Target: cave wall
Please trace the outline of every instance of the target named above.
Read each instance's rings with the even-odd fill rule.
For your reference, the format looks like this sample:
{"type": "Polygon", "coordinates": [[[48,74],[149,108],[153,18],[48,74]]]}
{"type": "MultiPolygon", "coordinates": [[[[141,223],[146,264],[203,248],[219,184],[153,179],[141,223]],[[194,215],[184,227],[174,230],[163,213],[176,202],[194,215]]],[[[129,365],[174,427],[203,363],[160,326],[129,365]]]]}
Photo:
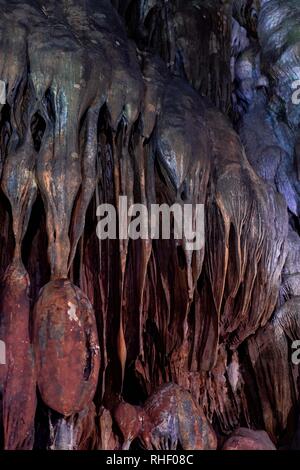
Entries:
{"type": "Polygon", "coordinates": [[[46,5],[39,0],[0,0],[0,79],[6,83],[6,103],[0,105],[0,272],[2,280],[0,303],[0,338],[6,341],[7,363],[1,366],[0,387],[2,418],[1,446],[7,449],[56,448],[78,449],[119,448],[118,436],[112,431],[113,419],[110,413],[121,398],[140,407],[159,385],[172,381],[190,391],[221,440],[240,426],[266,430],[276,445],[289,445],[295,430],[299,402],[298,367],[291,363],[291,343],[299,338],[299,213],[298,142],[299,106],[291,105],[292,84],[299,76],[299,51],[298,22],[300,10],[295,0],[280,1],[144,0],[49,0],[46,5]],[[205,247],[190,253],[184,240],[98,240],[96,207],[106,202],[117,207],[122,194],[130,203],[205,204],[205,247]]]}

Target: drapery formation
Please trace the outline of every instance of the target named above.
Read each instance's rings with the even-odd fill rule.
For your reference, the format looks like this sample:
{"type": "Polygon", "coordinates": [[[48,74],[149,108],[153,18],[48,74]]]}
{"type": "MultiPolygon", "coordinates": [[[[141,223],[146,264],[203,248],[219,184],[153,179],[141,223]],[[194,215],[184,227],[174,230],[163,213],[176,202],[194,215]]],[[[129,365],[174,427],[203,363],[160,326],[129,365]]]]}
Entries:
{"type": "Polygon", "coordinates": [[[266,430],[276,445],[290,444],[294,433],[299,395],[297,367],[290,360],[291,341],[299,339],[299,215],[298,142],[299,106],[291,105],[292,81],[298,78],[300,10],[295,0],[254,2],[249,1],[123,0],[48,0],[0,0],[0,78],[6,85],[6,102],[0,105],[0,270],[2,277],[0,300],[0,339],[6,342],[6,365],[0,365],[1,445],[7,449],[56,448],[76,449],[117,448],[121,442],[112,430],[113,416],[109,413],[122,398],[140,407],[158,386],[171,381],[190,391],[221,439],[242,426],[266,430]],[[205,209],[205,246],[197,251],[188,251],[185,240],[98,240],[96,208],[104,202],[118,207],[119,196],[127,196],[129,204],[202,204],[205,209]]]}

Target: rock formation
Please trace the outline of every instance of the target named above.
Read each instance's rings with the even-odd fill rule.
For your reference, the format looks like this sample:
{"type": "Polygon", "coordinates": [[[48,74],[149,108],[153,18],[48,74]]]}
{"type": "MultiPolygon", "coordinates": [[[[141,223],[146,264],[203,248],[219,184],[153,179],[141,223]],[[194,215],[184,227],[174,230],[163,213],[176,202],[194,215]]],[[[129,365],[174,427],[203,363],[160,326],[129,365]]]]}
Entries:
{"type": "MultiPolygon", "coordinates": [[[[0,105],[0,340],[6,344],[6,362],[0,365],[0,446],[6,449],[114,449],[143,446],[149,448],[215,448],[217,434],[220,446],[233,433],[253,449],[262,445],[255,431],[263,431],[262,443],[267,443],[265,432],[277,448],[295,446],[299,407],[299,363],[292,360],[293,344],[300,339],[299,312],[300,285],[299,132],[300,108],[297,98],[300,76],[300,7],[297,0],[52,0],[0,0],[0,78],[5,93],[0,105]],[[150,210],[152,204],[193,204],[192,219],[196,218],[196,203],[205,205],[205,245],[190,251],[186,237],[124,239],[120,237],[101,239],[97,236],[98,206],[108,203],[119,209],[121,196],[127,196],[127,205],[141,204],[150,210]],[[145,412],[156,429],[160,411],[158,396],[166,397],[163,404],[173,425],[163,435],[137,440],[114,430],[117,424],[145,412]],[[180,415],[191,415],[183,431],[180,415]],[[194,418],[200,435],[190,435],[194,418]]],[[[130,213],[126,220],[117,219],[118,228],[132,220],[130,213]]]]}
{"type": "Polygon", "coordinates": [[[143,407],[136,407],[124,402],[119,403],[113,413],[117,425],[122,435],[123,442],[122,449],[127,451],[135,439],[140,441],[144,449],[151,450],[176,450],[180,444],[182,450],[215,450],[217,447],[217,439],[212,427],[207,420],[201,408],[195,403],[191,394],[181,387],[173,384],[166,384],[158,388],[152,396],[147,399],[143,407]]]}
{"type": "Polygon", "coordinates": [[[253,431],[246,428],[239,428],[233,433],[225,443],[222,450],[276,450],[274,445],[265,431],[253,431]]]}

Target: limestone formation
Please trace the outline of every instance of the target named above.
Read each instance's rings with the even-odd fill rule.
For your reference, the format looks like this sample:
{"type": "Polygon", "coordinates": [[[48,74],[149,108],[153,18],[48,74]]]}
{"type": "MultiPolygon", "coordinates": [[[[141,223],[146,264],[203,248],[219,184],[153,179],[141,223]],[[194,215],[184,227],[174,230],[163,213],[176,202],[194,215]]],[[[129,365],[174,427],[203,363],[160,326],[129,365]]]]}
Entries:
{"type": "MultiPolygon", "coordinates": [[[[300,277],[299,171],[300,67],[299,0],[49,0],[0,0],[0,340],[6,347],[5,365],[0,360],[0,447],[7,449],[82,449],[159,448],[210,449],[223,446],[252,448],[297,446],[299,411],[299,364],[292,354],[300,337],[299,320],[300,277]],[[204,244],[192,251],[184,234],[176,240],[173,225],[170,239],[112,237],[100,240],[97,234],[97,207],[107,203],[120,210],[120,196],[127,196],[127,205],[141,204],[149,210],[153,204],[193,206],[192,221],[196,222],[196,204],[204,204],[205,222],[204,244]]],[[[134,218],[128,212],[124,220],[116,215],[117,230],[134,218]]]]}

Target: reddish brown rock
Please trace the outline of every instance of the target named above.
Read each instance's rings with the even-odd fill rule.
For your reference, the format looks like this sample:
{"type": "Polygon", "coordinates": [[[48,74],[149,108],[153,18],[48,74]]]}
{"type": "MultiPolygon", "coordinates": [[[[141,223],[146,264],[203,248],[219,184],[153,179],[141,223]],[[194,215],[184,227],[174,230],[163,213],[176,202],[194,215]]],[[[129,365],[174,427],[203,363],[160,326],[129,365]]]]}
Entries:
{"type": "MultiPolygon", "coordinates": [[[[22,258],[31,280],[30,298],[25,296],[25,278],[15,283],[10,273],[3,296],[0,323],[7,326],[0,340],[8,340],[9,347],[28,330],[29,312],[41,288],[45,286],[34,313],[34,340],[38,363],[38,383],[45,406],[36,417],[36,447],[43,447],[49,435],[48,411],[52,418],[54,448],[78,448],[72,441],[73,425],[82,433],[81,447],[88,447],[94,417],[86,414],[97,387],[95,405],[112,409],[121,392],[129,403],[147,403],[143,408],[121,405],[119,419],[127,423],[125,448],[137,434],[146,448],[173,448],[179,443],[186,448],[214,448],[214,435],[201,412],[180,389],[152,394],[163,383],[174,382],[191,391],[219,432],[226,436],[242,425],[266,430],[279,447],[290,426],[299,404],[299,368],[291,359],[291,342],[299,338],[296,294],[300,292],[299,232],[300,199],[299,172],[299,107],[292,106],[290,81],[298,59],[296,27],[300,17],[294,0],[270,1],[152,0],[0,0],[0,88],[0,274],[4,273],[11,261],[15,242],[17,259],[22,258]],[[179,240],[98,240],[96,232],[98,206],[103,203],[118,207],[120,195],[128,197],[128,203],[157,204],[205,204],[205,247],[188,251],[186,236],[179,240]],[[97,382],[96,325],[91,307],[81,291],[85,292],[95,309],[101,355],[101,370],[97,382]],[[287,241],[288,225],[295,234],[287,241]],[[16,316],[20,306],[24,323],[16,316]],[[261,12],[256,11],[257,3],[263,3],[261,12]],[[280,318],[273,310],[280,307],[280,318]]],[[[5,376],[4,407],[5,446],[25,448],[22,425],[24,393],[27,388],[23,365],[28,345],[27,335],[23,346],[10,361],[5,376]]],[[[109,411],[102,416],[99,447],[115,446],[109,411]]]]}
{"type": "Polygon", "coordinates": [[[36,359],[38,386],[43,400],[49,407],[65,416],[69,416],[84,409],[93,400],[97,384],[100,363],[98,337],[93,309],[89,301],[82,291],[67,280],[58,280],[51,282],[44,287],[34,308],[34,348],[36,359]]]}
{"type": "Polygon", "coordinates": [[[4,448],[10,450],[22,449],[26,450],[32,448],[34,435],[34,421],[36,405],[36,380],[33,354],[29,339],[29,301],[28,297],[29,281],[28,276],[22,264],[16,261],[7,270],[3,281],[4,285],[1,292],[0,313],[0,334],[5,342],[6,364],[0,364],[0,393],[2,390],[2,405],[4,436],[4,448]]]}
{"type": "Polygon", "coordinates": [[[50,436],[48,448],[52,450],[94,450],[97,446],[96,415],[95,405],[92,403],[80,412],[66,418],[56,415],[58,414],[49,410],[49,424],[50,436]]]}
{"type": "Polygon", "coordinates": [[[98,442],[98,446],[99,450],[114,450],[119,448],[118,440],[118,436],[115,435],[113,431],[113,422],[111,414],[108,410],[102,407],[100,411],[100,415],[98,419],[99,432],[98,436],[99,438],[98,442]]]}
{"type": "Polygon", "coordinates": [[[225,443],[222,450],[276,450],[276,448],[265,431],[256,431],[246,428],[240,428],[235,431],[225,443]]]}
{"type": "Polygon", "coordinates": [[[176,450],[179,443],[184,450],[214,450],[217,446],[217,441],[216,436],[211,426],[200,407],[196,404],[191,394],[180,386],[171,383],[162,386],[148,399],[143,407],[136,407],[124,402],[120,403],[117,407],[114,413],[114,417],[123,436],[124,440],[122,450],[128,450],[132,442],[135,438],[139,439],[144,448],[149,449],[165,449],[176,450]]]}

